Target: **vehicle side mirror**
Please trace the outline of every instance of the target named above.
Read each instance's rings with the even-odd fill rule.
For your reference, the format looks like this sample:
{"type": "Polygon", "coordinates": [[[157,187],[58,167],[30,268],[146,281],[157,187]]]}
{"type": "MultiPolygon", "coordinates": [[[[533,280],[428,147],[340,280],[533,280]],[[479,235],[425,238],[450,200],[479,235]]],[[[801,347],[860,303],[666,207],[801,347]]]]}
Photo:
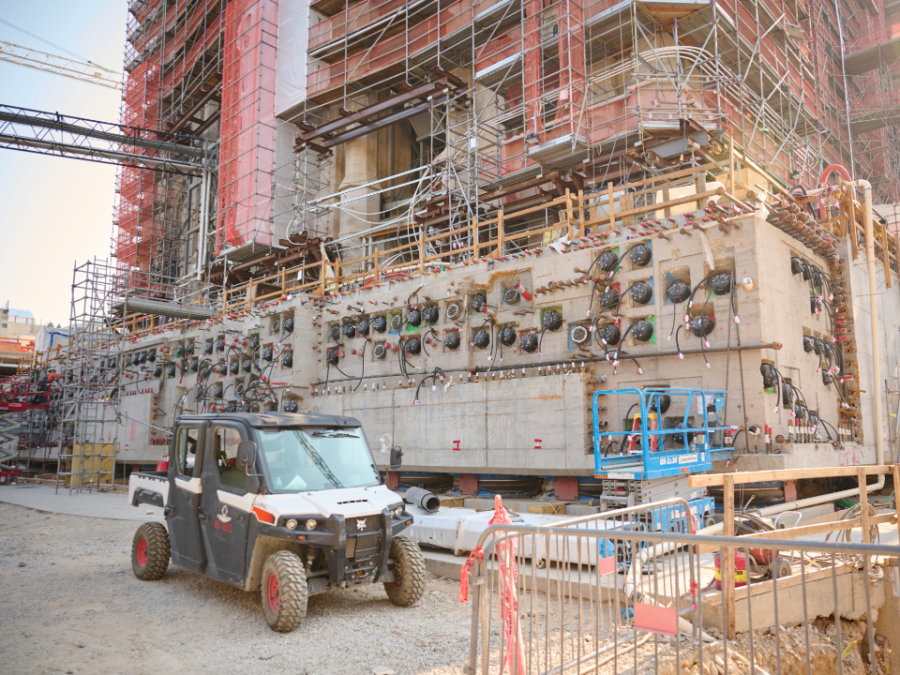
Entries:
{"type": "Polygon", "coordinates": [[[249,475],[252,473],[255,468],[257,449],[256,443],[252,441],[241,441],[238,446],[235,464],[236,468],[249,475]]]}
{"type": "Polygon", "coordinates": [[[403,454],[402,450],[400,446],[393,446],[390,452],[390,456],[389,469],[394,470],[399,469],[402,464],[402,458],[403,454]]]}

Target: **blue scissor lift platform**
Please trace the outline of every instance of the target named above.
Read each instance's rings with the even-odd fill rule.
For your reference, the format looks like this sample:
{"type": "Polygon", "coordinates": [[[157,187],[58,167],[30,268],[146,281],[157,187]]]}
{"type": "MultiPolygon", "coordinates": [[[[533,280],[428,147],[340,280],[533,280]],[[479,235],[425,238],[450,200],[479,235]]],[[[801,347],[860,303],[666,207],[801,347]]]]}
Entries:
{"type": "MultiPolygon", "coordinates": [[[[733,429],[720,423],[726,400],[726,391],[679,388],[649,387],[596,391],[592,398],[592,426],[595,463],[595,478],[603,480],[601,503],[604,510],[651,503],[679,496],[687,501],[691,512],[700,522],[713,510],[714,502],[705,488],[688,488],[687,476],[712,470],[713,461],[731,459],[734,448],[725,445],[726,432],[733,429]],[[619,431],[601,431],[601,413],[599,402],[601,397],[627,398],[631,403],[623,420],[602,420],[605,429],[625,423],[627,428],[619,431]]],[[[654,529],[672,529],[670,519],[654,516],[654,529]]],[[[619,406],[604,406],[604,411],[619,410],[619,406]]],[[[656,515],[660,510],[654,509],[649,512],[656,515]]]]}

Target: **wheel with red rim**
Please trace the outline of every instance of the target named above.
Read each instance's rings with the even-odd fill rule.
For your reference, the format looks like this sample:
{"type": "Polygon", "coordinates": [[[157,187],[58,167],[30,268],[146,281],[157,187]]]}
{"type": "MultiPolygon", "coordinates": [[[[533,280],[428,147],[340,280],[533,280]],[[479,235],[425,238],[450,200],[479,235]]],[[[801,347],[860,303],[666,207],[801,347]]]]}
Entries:
{"type": "Polygon", "coordinates": [[[139,527],[134,536],[132,550],[132,565],[135,576],[142,580],[157,580],[163,577],[168,567],[170,556],[170,542],[166,528],[160,523],[145,523],[139,527]]]}
{"type": "Polygon", "coordinates": [[[139,567],[146,568],[149,560],[148,550],[149,548],[146,537],[140,539],[137,550],[137,559],[139,567]]]}
{"type": "Polygon", "coordinates": [[[411,538],[400,536],[392,540],[388,564],[388,569],[393,576],[393,580],[384,582],[385,590],[391,602],[395,605],[403,607],[409,607],[417,603],[424,593],[426,580],[426,571],[424,558],[418,545],[411,538]]]}
{"type": "Polygon", "coordinates": [[[269,575],[267,583],[267,596],[270,612],[277,613],[279,608],[279,589],[277,576],[273,571],[269,575]]]}
{"type": "Polygon", "coordinates": [[[263,567],[260,586],[262,598],[263,613],[270,628],[278,632],[290,632],[297,628],[303,621],[306,615],[308,600],[308,594],[306,573],[300,558],[295,554],[288,551],[279,551],[269,556],[263,567]]]}

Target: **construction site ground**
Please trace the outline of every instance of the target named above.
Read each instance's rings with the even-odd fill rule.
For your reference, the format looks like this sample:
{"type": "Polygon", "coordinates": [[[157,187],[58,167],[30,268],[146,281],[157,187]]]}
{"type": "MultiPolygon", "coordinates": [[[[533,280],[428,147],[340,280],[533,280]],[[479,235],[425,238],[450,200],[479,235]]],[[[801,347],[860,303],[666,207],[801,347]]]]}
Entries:
{"type": "MultiPolygon", "coordinates": [[[[134,512],[135,520],[63,515],[0,502],[0,672],[4,675],[89,673],[93,675],[183,673],[263,673],[367,675],[374,673],[460,675],[468,644],[470,608],[457,602],[458,582],[430,575],[425,596],[411,609],[392,606],[380,584],[353,591],[329,592],[311,597],[306,622],[294,633],[281,634],[271,631],[262,616],[260,597],[172,566],[160,582],[141,582],[131,572],[131,540],[138,521],[148,517],[143,510],[119,507],[125,519],[134,512]]],[[[81,503],[124,503],[124,495],[80,495],[73,497],[57,495],[74,507],[81,503]]],[[[4,488],[11,494],[52,494],[52,488],[4,488]]]]}
{"type": "MultiPolygon", "coordinates": [[[[124,493],[98,492],[70,496],[67,490],[41,484],[0,487],[0,650],[0,673],[150,673],[167,672],[266,673],[438,675],[460,673],[468,652],[471,607],[457,602],[458,580],[465,557],[433,550],[424,551],[429,572],[428,589],[420,603],[406,610],[391,605],[380,585],[349,591],[331,591],[311,598],[307,618],[299,630],[289,634],[273,633],[263,620],[259,593],[248,593],[173,566],[161,582],[140,582],[131,571],[131,540],[138,523],[163,519],[161,508],[128,506],[124,493]]],[[[897,544],[897,528],[881,526],[881,544],[897,544]]],[[[714,565],[704,557],[702,578],[711,577],[714,565]]],[[[689,658],[682,666],[692,672],[689,658]]]]}

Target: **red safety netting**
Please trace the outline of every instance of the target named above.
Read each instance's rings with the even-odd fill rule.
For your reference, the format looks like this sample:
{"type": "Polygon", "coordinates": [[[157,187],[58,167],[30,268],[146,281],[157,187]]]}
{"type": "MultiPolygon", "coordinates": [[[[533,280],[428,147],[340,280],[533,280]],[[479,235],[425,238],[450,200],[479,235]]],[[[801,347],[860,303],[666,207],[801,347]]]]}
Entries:
{"type": "Polygon", "coordinates": [[[252,242],[267,245],[271,243],[272,174],[274,165],[275,105],[275,72],[278,4],[276,0],[232,0],[226,8],[225,27],[224,67],[222,89],[222,112],[216,250],[217,254],[229,246],[237,247],[252,242]]]}
{"type": "Polygon", "coordinates": [[[405,32],[379,41],[372,48],[352,54],[347,59],[323,66],[309,73],[307,84],[310,98],[319,97],[330,90],[342,87],[346,79],[363,82],[403,63],[406,58],[412,59],[429,49],[441,38],[452,34],[470,24],[474,15],[491,6],[490,0],[458,0],[445,7],[438,13],[418,23],[405,32]]]}
{"type": "MultiPolygon", "coordinates": [[[[123,266],[144,268],[149,264],[159,234],[154,218],[154,195],[156,184],[156,174],[152,170],[126,166],[119,170],[117,181],[118,204],[117,208],[116,257],[123,266]]],[[[156,64],[148,61],[141,64],[130,73],[125,81],[123,93],[122,124],[132,127],[152,128],[158,125],[160,72],[156,64]]],[[[134,146],[125,146],[123,151],[147,154],[154,154],[150,151],[134,146]]],[[[153,132],[144,132],[143,137],[153,137],[153,132]]]]}

